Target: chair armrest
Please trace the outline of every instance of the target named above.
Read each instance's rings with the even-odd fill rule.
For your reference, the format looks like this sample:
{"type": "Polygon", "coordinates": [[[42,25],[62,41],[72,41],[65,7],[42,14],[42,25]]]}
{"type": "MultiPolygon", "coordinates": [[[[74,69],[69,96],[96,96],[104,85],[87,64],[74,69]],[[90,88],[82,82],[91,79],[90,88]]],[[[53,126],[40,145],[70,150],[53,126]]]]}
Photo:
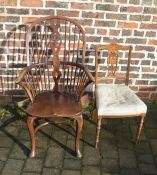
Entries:
{"type": "Polygon", "coordinates": [[[15,81],[16,84],[19,84],[23,79],[27,71],[25,67],[19,74],[19,75],[15,81]]]}
{"type": "Polygon", "coordinates": [[[87,74],[85,75],[89,78],[88,79],[84,85],[82,89],[79,97],[81,98],[83,95],[85,89],[90,83],[95,82],[95,80],[93,76],[89,70],[86,66],[82,65],[83,68],[85,73],[87,74]]]}
{"type": "Polygon", "coordinates": [[[30,100],[33,101],[33,96],[30,90],[25,84],[24,82],[25,82],[24,78],[28,70],[28,67],[25,67],[19,74],[19,75],[15,81],[15,83],[20,85],[25,91],[29,97],[30,100]]]}
{"type": "Polygon", "coordinates": [[[95,82],[95,79],[87,67],[84,66],[84,69],[87,75],[91,82],[95,82]]]}

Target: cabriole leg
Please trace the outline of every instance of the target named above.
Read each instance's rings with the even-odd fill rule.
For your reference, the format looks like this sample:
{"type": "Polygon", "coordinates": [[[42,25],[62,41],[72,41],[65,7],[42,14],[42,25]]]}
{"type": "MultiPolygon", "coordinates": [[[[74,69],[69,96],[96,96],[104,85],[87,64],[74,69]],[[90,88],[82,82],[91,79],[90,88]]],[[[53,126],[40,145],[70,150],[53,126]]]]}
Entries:
{"type": "Polygon", "coordinates": [[[27,124],[29,132],[31,143],[31,151],[29,155],[30,158],[31,156],[31,158],[35,156],[35,137],[34,122],[35,118],[31,117],[28,117],[27,122],[27,124]]]}
{"type": "Polygon", "coordinates": [[[101,124],[101,118],[97,120],[97,124],[96,135],[96,139],[95,148],[99,147],[98,146],[100,134],[101,124]]]}
{"type": "Polygon", "coordinates": [[[76,138],[75,145],[77,157],[80,158],[82,157],[82,155],[80,151],[80,137],[83,125],[83,119],[81,114],[81,117],[77,119],[76,118],[77,123],[76,138]]]}

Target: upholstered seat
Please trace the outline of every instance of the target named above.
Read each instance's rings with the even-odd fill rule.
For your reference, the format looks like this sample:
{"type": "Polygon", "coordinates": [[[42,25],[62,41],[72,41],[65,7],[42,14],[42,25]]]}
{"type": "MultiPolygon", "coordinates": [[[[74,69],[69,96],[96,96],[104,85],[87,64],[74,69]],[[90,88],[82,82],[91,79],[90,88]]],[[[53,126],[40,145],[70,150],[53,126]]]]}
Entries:
{"type": "Polygon", "coordinates": [[[128,86],[124,85],[110,84],[99,84],[97,85],[96,86],[96,100],[97,112],[99,116],[109,116],[112,118],[121,117],[124,115],[130,117],[134,115],[137,115],[142,113],[146,113],[147,109],[147,107],[128,86]]]}

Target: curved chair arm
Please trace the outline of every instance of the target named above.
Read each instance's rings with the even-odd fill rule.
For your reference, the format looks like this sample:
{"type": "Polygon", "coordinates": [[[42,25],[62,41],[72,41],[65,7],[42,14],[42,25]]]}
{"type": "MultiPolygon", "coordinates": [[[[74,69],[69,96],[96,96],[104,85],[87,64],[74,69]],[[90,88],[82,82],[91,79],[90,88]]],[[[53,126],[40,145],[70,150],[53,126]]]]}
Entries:
{"type": "Polygon", "coordinates": [[[16,84],[19,84],[23,79],[27,71],[27,68],[24,68],[19,74],[19,75],[15,81],[16,84]]]}
{"type": "Polygon", "coordinates": [[[25,76],[28,71],[30,66],[29,66],[27,67],[26,67],[21,71],[19,75],[15,81],[15,83],[20,85],[26,92],[29,97],[29,98],[31,101],[32,103],[33,99],[33,96],[30,90],[25,84],[24,81],[25,83],[24,77],[25,79],[25,76]]]}
{"type": "Polygon", "coordinates": [[[65,93],[69,93],[75,95],[77,100],[80,100],[81,96],[82,96],[85,89],[87,85],[95,81],[94,77],[92,75],[86,66],[79,63],[69,62],[65,62],[61,61],[61,65],[63,65],[63,70],[64,68],[63,75],[64,79],[63,88],[65,93]]]}
{"type": "Polygon", "coordinates": [[[83,95],[85,89],[90,83],[95,82],[95,79],[89,70],[86,66],[82,65],[83,68],[88,78],[88,79],[84,85],[81,91],[79,98],[81,98],[83,95]]]}
{"type": "Polygon", "coordinates": [[[88,76],[91,81],[91,82],[95,82],[95,79],[87,67],[84,66],[84,69],[88,76]]]}
{"type": "Polygon", "coordinates": [[[88,69],[88,68],[83,65],[78,63],[68,62],[59,62],[61,63],[60,67],[61,71],[61,75],[60,75],[56,77],[56,74],[54,74],[54,68],[55,68],[52,62],[51,60],[51,62],[39,63],[33,64],[30,66],[25,67],[21,72],[16,80],[16,83],[20,85],[26,92],[29,97],[29,98],[33,103],[33,98],[38,94],[45,91],[56,90],[55,86],[56,87],[61,87],[56,89],[58,90],[56,91],[62,91],[63,89],[63,92],[72,94],[77,96],[75,97],[79,100],[83,94],[84,90],[88,84],[95,81],[94,78],[88,69]]]}

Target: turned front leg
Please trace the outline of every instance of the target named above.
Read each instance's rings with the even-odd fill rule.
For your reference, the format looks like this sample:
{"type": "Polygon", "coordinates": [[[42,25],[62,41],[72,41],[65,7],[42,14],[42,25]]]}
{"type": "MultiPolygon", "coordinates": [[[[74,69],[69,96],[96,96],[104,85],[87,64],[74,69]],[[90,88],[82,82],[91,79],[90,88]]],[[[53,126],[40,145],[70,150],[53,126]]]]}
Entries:
{"type": "Polygon", "coordinates": [[[141,120],[140,118],[140,122],[138,128],[136,137],[134,143],[137,144],[139,138],[143,127],[145,115],[142,115],[141,120]]]}
{"type": "Polygon", "coordinates": [[[98,146],[100,134],[101,124],[101,118],[97,120],[97,124],[96,135],[96,139],[95,148],[99,147],[98,146]]]}

